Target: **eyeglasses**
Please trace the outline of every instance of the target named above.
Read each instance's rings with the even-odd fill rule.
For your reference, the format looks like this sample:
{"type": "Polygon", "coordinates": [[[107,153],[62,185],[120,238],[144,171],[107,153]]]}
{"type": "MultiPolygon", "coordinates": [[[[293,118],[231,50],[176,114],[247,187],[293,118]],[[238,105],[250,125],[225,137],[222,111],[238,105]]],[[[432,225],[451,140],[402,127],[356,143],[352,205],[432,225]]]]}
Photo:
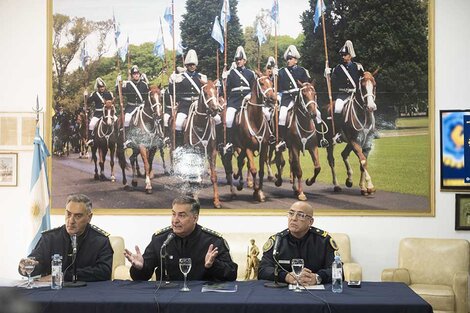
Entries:
{"type": "Polygon", "coordinates": [[[305,213],[298,211],[289,210],[287,213],[287,216],[290,218],[294,218],[296,216],[299,220],[303,220],[310,219],[313,217],[305,213]]]}

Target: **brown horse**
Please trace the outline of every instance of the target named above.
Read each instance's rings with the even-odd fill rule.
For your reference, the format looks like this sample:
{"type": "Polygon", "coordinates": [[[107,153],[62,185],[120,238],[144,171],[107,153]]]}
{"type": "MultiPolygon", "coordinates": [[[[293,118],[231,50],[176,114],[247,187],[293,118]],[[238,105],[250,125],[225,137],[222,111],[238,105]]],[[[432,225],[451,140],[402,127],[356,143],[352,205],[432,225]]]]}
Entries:
{"type": "Polygon", "coordinates": [[[94,132],[94,143],[91,150],[95,168],[95,172],[94,176],[95,180],[108,180],[104,174],[104,165],[108,149],[110,153],[111,181],[115,183],[114,166],[114,155],[115,153],[118,135],[118,126],[116,122],[117,118],[115,116],[115,108],[111,100],[107,100],[103,109],[103,115],[97,123],[94,132]],[[98,161],[100,168],[100,175],[98,172],[97,161],[98,161]],[[99,162],[96,153],[98,150],[99,162]]]}
{"type": "MultiPolygon", "coordinates": [[[[346,146],[341,154],[347,170],[347,178],[345,183],[347,187],[351,187],[353,183],[352,177],[353,171],[348,159],[349,155],[353,150],[359,159],[360,165],[361,176],[359,184],[362,195],[370,195],[376,191],[367,168],[367,158],[372,146],[372,141],[374,137],[375,127],[375,119],[374,112],[377,108],[375,101],[376,93],[376,82],[373,75],[369,72],[365,72],[360,81],[360,93],[361,99],[357,99],[356,95],[352,96],[345,105],[342,112],[342,116],[344,120],[344,124],[341,130],[345,138],[346,146]]],[[[341,188],[338,183],[335,171],[335,162],[333,153],[334,145],[330,145],[327,149],[328,159],[329,165],[331,169],[334,187],[334,191],[341,192],[341,188]]]]}
{"type": "Polygon", "coordinates": [[[76,123],[78,132],[79,142],[79,158],[88,158],[88,147],[87,143],[88,129],[88,122],[86,117],[85,112],[81,112],[77,115],[76,119],[76,123]]]}
{"type": "MultiPolygon", "coordinates": [[[[240,180],[237,187],[238,191],[243,189],[243,178],[242,171],[245,158],[248,159],[249,170],[253,178],[253,195],[256,200],[261,202],[265,202],[265,196],[262,190],[264,174],[264,165],[267,158],[268,142],[270,133],[267,119],[264,115],[262,109],[266,104],[271,105],[275,104],[276,98],[272,83],[268,76],[264,76],[259,72],[257,72],[258,77],[251,91],[251,96],[249,100],[244,100],[242,106],[235,119],[236,136],[234,136],[234,145],[239,155],[237,156],[238,171],[233,177],[240,180]],[[256,167],[254,159],[256,151],[259,153],[259,171],[256,167]]],[[[233,197],[234,193],[232,183],[232,176],[231,154],[230,157],[224,157],[223,161],[229,186],[233,197]]]]}
{"type": "Polygon", "coordinates": [[[213,118],[221,109],[217,96],[217,89],[213,81],[210,80],[202,86],[200,95],[198,101],[193,103],[190,108],[184,133],[184,143],[204,153],[205,159],[208,160],[210,169],[210,176],[213,187],[214,197],[213,203],[215,208],[220,208],[221,206],[219,196],[217,181],[216,165],[217,149],[216,147],[215,122],[213,118]]]}
{"type": "MultiPolygon", "coordinates": [[[[124,189],[129,191],[138,185],[137,178],[138,177],[136,167],[137,157],[140,153],[144,164],[145,176],[145,191],[148,195],[152,193],[151,175],[153,159],[156,151],[162,144],[162,135],[161,126],[159,125],[157,116],[161,108],[161,104],[159,100],[160,92],[160,88],[156,86],[151,86],[149,94],[149,99],[146,99],[144,104],[140,106],[132,118],[129,127],[129,133],[125,136],[131,140],[131,144],[132,154],[129,159],[132,166],[133,177],[132,180],[132,187],[125,184],[124,189]]],[[[125,176],[124,170],[123,175],[125,176]]]]}
{"type": "MultiPolygon", "coordinates": [[[[310,82],[302,83],[298,82],[299,88],[292,110],[288,113],[287,136],[286,141],[289,154],[289,160],[291,175],[292,187],[299,200],[304,201],[307,199],[303,191],[302,182],[302,176],[303,174],[300,161],[300,151],[303,155],[306,149],[309,152],[314,166],[314,172],[312,177],[305,182],[309,186],[314,183],[321,170],[318,152],[317,130],[315,126],[315,120],[317,113],[317,95],[314,87],[310,82]]],[[[282,183],[282,170],[285,163],[282,152],[276,152],[276,161],[277,171],[275,185],[279,187],[282,183]]]]}

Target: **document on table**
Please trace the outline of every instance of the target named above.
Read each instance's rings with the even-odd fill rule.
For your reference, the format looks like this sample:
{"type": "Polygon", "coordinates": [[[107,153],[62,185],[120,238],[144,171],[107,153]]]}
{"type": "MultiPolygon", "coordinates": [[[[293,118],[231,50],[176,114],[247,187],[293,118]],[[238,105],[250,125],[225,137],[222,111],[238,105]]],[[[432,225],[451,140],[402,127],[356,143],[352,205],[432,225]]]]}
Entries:
{"type": "MultiPolygon", "coordinates": [[[[325,286],[321,284],[322,285],[316,285],[300,286],[300,289],[317,290],[325,290],[325,286]]],[[[296,286],[295,284],[289,284],[289,290],[294,290],[296,286]]]]}
{"type": "Polygon", "coordinates": [[[202,287],[201,292],[225,292],[223,293],[232,292],[236,292],[238,287],[236,284],[229,282],[220,283],[208,282],[209,283],[205,283],[202,287]]]}

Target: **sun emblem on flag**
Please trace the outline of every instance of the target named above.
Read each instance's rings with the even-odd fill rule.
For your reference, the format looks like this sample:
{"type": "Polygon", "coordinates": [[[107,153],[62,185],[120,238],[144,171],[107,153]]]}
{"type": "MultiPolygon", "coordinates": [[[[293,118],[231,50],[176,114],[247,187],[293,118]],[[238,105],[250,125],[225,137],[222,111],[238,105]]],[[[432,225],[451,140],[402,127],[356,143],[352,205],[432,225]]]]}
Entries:
{"type": "Polygon", "coordinates": [[[31,215],[34,217],[38,217],[40,215],[41,209],[40,204],[36,201],[32,204],[31,209],[31,215]]]}

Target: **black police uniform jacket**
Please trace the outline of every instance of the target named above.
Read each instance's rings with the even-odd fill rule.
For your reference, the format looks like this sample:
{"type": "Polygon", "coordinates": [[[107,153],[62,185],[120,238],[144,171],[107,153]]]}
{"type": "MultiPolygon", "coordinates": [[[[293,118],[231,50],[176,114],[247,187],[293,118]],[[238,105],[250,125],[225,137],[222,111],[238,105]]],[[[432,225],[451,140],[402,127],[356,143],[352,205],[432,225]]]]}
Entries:
{"type": "Polygon", "coordinates": [[[93,116],[99,118],[103,117],[103,112],[104,102],[107,100],[113,100],[113,95],[112,93],[108,91],[103,91],[105,92],[101,93],[98,91],[94,91],[91,95],[87,100],[87,105],[93,104],[94,106],[94,112],[93,116]]]}
{"type": "MultiPolygon", "coordinates": [[[[183,280],[183,275],[180,271],[179,266],[179,258],[191,258],[192,262],[192,266],[187,278],[191,280],[232,281],[236,280],[238,265],[232,261],[228,246],[223,238],[218,234],[197,224],[194,231],[184,239],[177,236],[167,245],[166,250],[167,256],[162,260],[163,272],[167,271],[169,280],[183,280]],[[205,269],[205,257],[210,244],[212,244],[217,247],[219,252],[211,268],[205,269]]],[[[171,231],[171,227],[168,227],[153,235],[150,243],[145,250],[143,255],[144,261],[144,265],[141,271],[131,266],[130,273],[133,280],[146,280],[150,279],[155,269],[156,277],[159,278],[161,269],[160,264],[161,260],[160,251],[162,245],[171,231]]]]}
{"type": "MultiPolygon", "coordinates": [[[[136,107],[144,103],[148,98],[149,88],[146,82],[139,79],[137,82],[133,80],[124,82],[122,88],[122,95],[127,99],[127,103],[125,109],[125,113],[129,113],[133,112],[136,107]],[[132,84],[134,84],[142,97],[142,101],[141,99],[132,84]]],[[[116,86],[116,92],[118,95],[118,86],[116,86]]]]}
{"type": "Polygon", "coordinates": [[[282,93],[281,100],[281,106],[288,106],[290,102],[295,100],[295,97],[298,93],[299,88],[296,81],[300,81],[301,83],[310,82],[310,77],[308,71],[304,68],[295,64],[294,66],[281,68],[278,73],[278,92],[282,93]],[[293,81],[285,70],[289,71],[294,81],[293,81]]]}
{"type": "MultiPolygon", "coordinates": [[[[113,255],[113,250],[109,241],[108,234],[96,227],[88,224],[83,234],[77,237],[77,254],[76,258],[77,274],[77,280],[82,281],[102,281],[111,279],[113,255]]],[[[51,274],[51,258],[54,254],[58,254],[62,256],[62,272],[72,263],[72,249],[70,236],[63,224],[63,226],[43,232],[39,241],[29,256],[34,256],[39,263],[32,274],[32,276],[39,275],[46,276],[51,274]]],[[[72,279],[74,264],[65,272],[64,281],[71,281],[72,279]]]]}
{"type": "Polygon", "coordinates": [[[348,90],[356,89],[355,92],[359,92],[360,88],[359,82],[360,78],[364,75],[364,71],[363,66],[359,63],[351,62],[347,64],[340,64],[333,68],[331,75],[332,84],[333,90],[335,93],[335,98],[339,98],[343,100],[347,99],[351,94],[348,90]],[[346,69],[350,75],[354,82],[355,87],[344,71],[340,66],[343,65],[346,69]]]}
{"type": "MultiPolygon", "coordinates": [[[[189,78],[183,73],[179,74],[184,78],[179,82],[175,83],[176,93],[176,99],[178,103],[178,112],[188,114],[191,105],[193,101],[198,100],[203,84],[200,80],[202,79],[202,75],[196,71],[192,72],[187,71],[185,72],[189,77],[189,78]],[[190,79],[194,81],[199,90],[196,89],[191,82],[190,79]]],[[[173,85],[171,82],[169,85],[169,91],[172,96],[173,93],[173,85]]]]}
{"type": "MultiPolygon", "coordinates": [[[[292,272],[290,261],[295,258],[300,258],[304,260],[304,267],[310,269],[313,273],[317,273],[321,278],[323,283],[331,283],[332,279],[331,269],[337,247],[334,241],[327,232],[311,226],[304,238],[298,239],[292,236],[287,229],[279,233],[280,241],[277,259],[280,264],[284,269],[279,268],[279,282],[285,282],[285,278],[288,272],[292,272]]],[[[275,239],[275,234],[268,239],[263,248],[264,252],[259,267],[258,279],[270,280],[274,281],[275,262],[273,258],[273,247],[275,239]]]]}
{"type": "Polygon", "coordinates": [[[231,69],[227,78],[226,84],[226,88],[228,97],[227,102],[227,106],[235,108],[240,110],[243,98],[251,92],[252,88],[256,82],[256,78],[255,73],[251,70],[245,67],[241,68],[239,67],[235,69],[231,69]],[[247,83],[234,71],[237,71],[245,78],[249,85],[245,84],[247,83]]]}

